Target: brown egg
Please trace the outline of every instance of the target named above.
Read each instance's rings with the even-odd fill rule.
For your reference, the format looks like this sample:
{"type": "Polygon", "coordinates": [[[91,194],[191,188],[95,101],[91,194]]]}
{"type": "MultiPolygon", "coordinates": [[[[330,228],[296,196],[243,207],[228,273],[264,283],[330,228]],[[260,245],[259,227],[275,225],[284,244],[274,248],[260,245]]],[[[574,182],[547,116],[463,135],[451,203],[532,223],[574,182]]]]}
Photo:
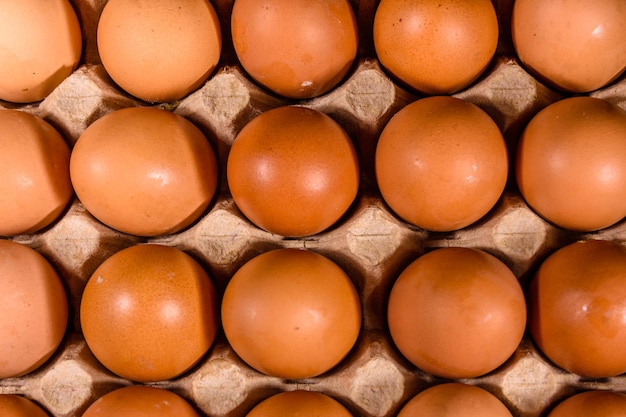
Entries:
{"type": "Polygon", "coordinates": [[[576,394],[566,399],[557,405],[548,415],[548,417],[623,417],[626,409],[626,394],[615,391],[597,391],[587,391],[576,394]]]}
{"type": "Polygon", "coordinates": [[[205,354],[211,346],[216,335],[218,324],[216,291],[210,277],[197,261],[182,251],[171,247],[152,244],[142,244],[127,248],[111,256],[99,266],[88,281],[83,294],[80,307],[80,321],[86,342],[98,360],[111,371],[127,379],[144,382],[168,380],[178,376],[192,368],[205,354]]]}
{"type": "Polygon", "coordinates": [[[350,0],[235,0],[231,16],[232,38],[236,54],[242,66],[252,78],[265,87],[274,92],[286,97],[301,99],[318,96],[332,89],[342,80],[351,67],[357,53],[358,43],[358,27],[350,0]]]}
{"type": "Polygon", "coordinates": [[[177,232],[188,226],[200,217],[211,202],[217,187],[217,162],[213,149],[204,134],[193,124],[181,116],[162,109],[137,107],[119,110],[102,117],[88,127],[75,144],[70,161],[70,174],[77,196],[88,211],[105,224],[122,232],[143,236],[153,236],[177,232]]]}
{"type": "Polygon", "coordinates": [[[388,324],[393,341],[402,354],[417,367],[436,376],[455,379],[477,377],[494,370],[505,362],[514,352],[521,341],[526,326],[526,305],[523,291],[515,276],[507,266],[492,255],[477,249],[459,247],[438,249],[423,255],[412,263],[402,272],[393,286],[388,301],[388,324]]]}
{"type": "Polygon", "coordinates": [[[555,252],[543,262],[532,280],[529,293],[529,329],[536,344],[549,360],[567,371],[588,377],[599,378],[615,376],[626,372],[626,356],[615,353],[621,351],[626,344],[626,283],[623,278],[626,267],[626,248],[620,244],[608,241],[591,240],[568,245],[555,252]]]}
{"type": "Polygon", "coordinates": [[[326,372],[339,363],[351,350],[360,332],[361,320],[361,306],[359,296],[351,280],[341,268],[326,257],[310,251],[294,249],[277,249],[261,254],[249,261],[234,274],[226,289],[222,302],[222,324],[227,338],[235,352],[253,368],[268,375],[290,379],[299,379],[317,376],[326,372]]]}
{"type": "Polygon", "coordinates": [[[36,232],[49,225],[59,217],[68,204],[73,195],[73,190],[69,173],[70,150],[63,138],[51,125],[36,116],[17,110],[0,110],[0,196],[0,235],[11,236],[19,234],[36,232]]]}
{"type": "Polygon", "coordinates": [[[626,69],[626,8],[623,0],[604,0],[584,2],[576,0],[516,0],[514,4],[511,25],[512,37],[517,54],[526,68],[543,81],[559,89],[571,92],[588,92],[602,87],[614,80],[626,69]]]}
{"type": "Polygon", "coordinates": [[[22,396],[6,394],[0,394],[0,415],[3,417],[48,417],[48,414],[40,407],[32,401],[22,396]]]}
{"type": "Polygon", "coordinates": [[[356,196],[359,185],[359,162],[353,143],[341,126],[328,116],[316,110],[293,106],[286,106],[267,111],[251,121],[240,131],[232,145],[227,164],[228,185],[234,201],[246,217],[258,227],[283,236],[300,237],[316,234],[335,224],[349,208],[356,196]]]}
{"type": "Polygon", "coordinates": [[[39,101],[43,99],[74,71],[80,60],[82,49],[82,33],[77,16],[69,0],[22,0],[20,1],[3,1],[0,10],[0,100],[22,103],[39,101]]]}
{"type": "Polygon", "coordinates": [[[593,231],[611,226],[626,216],[626,200],[622,196],[626,194],[626,111],[604,100],[587,97],[573,97],[556,102],[542,110],[529,122],[520,139],[517,151],[516,173],[518,186],[526,202],[539,214],[549,221],[560,227],[577,231],[593,231]]]}
{"type": "Polygon", "coordinates": [[[489,65],[497,47],[499,31],[497,17],[491,0],[449,0],[431,1],[381,0],[376,11],[373,26],[374,44],[377,56],[383,67],[401,82],[420,92],[433,95],[453,93],[466,87],[476,80],[489,65]]]}
{"type": "Polygon", "coordinates": [[[102,11],[97,30],[97,44],[101,60],[107,72],[120,87],[136,97],[149,102],[166,102],[181,99],[204,83],[216,68],[221,55],[222,41],[221,29],[218,17],[209,0],[109,0],[102,11]]]}
{"type": "Polygon", "coordinates": [[[182,397],[168,390],[156,387],[144,386],[129,386],[117,389],[97,399],[84,413],[81,417],[200,417],[200,414],[182,397]]]}
{"type": "Polygon", "coordinates": [[[316,416],[335,417],[352,417],[352,415],[341,403],[329,396],[318,392],[299,390],[284,392],[274,395],[266,399],[254,407],[245,417],[273,417],[277,416],[286,417],[316,416]]]}
{"type": "Polygon", "coordinates": [[[470,416],[493,417],[513,417],[505,405],[494,395],[482,388],[472,385],[451,382],[433,386],[421,392],[411,399],[401,410],[397,417],[416,417],[420,416],[437,417],[461,417],[470,416]]]}
{"type": "Polygon", "coordinates": [[[64,287],[56,271],[44,257],[30,247],[9,240],[0,240],[0,378],[9,378],[27,374],[42,366],[57,350],[64,337],[68,320],[68,301],[64,287]]]}
{"type": "Polygon", "coordinates": [[[381,133],[376,150],[375,161],[376,176],[380,190],[385,201],[396,214],[411,224],[431,231],[448,231],[460,229],[475,222],[487,214],[500,198],[506,184],[508,172],[508,157],[506,144],[495,122],[482,110],[475,105],[460,99],[446,96],[424,98],[408,105],[393,116],[381,133]]]}

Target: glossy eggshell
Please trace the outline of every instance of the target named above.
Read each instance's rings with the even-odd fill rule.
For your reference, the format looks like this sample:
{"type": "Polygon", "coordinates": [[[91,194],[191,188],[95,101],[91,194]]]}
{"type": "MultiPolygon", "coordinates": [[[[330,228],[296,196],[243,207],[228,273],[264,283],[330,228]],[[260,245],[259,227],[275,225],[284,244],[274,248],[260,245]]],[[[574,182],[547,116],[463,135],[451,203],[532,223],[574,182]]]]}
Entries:
{"type": "Polygon", "coordinates": [[[299,390],[284,392],[271,396],[255,406],[245,417],[272,417],[276,416],[287,417],[317,416],[332,417],[352,417],[352,415],[341,403],[329,396],[318,392],[299,390]]]}
{"type": "Polygon", "coordinates": [[[184,399],[178,395],[172,392],[162,388],[137,385],[120,388],[106,394],[95,401],[82,415],[82,417],[200,417],[200,414],[184,399]]]}
{"type": "Polygon", "coordinates": [[[516,350],[525,332],[526,318],[526,305],[523,291],[515,276],[505,264],[487,252],[469,248],[442,248],[428,253],[418,258],[402,272],[393,286],[388,301],[388,323],[393,342],[403,355],[417,367],[436,376],[455,379],[477,377],[494,370],[505,362],[516,350]]]}
{"type": "Polygon", "coordinates": [[[451,382],[433,386],[421,392],[411,399],[401,410],[397,417],[419,417],[423,416],[434,417],[459,417],[470,416],[493,417],[512,417],[511,413],[499,399],[485,389],[472,385],[451,382]]]}
{"type": "Polygon", "coordinates": [[[82,53],[82,36],[80,24],[69,0],[53,0],[49,1],[33,0],[23,0],[19,1],[3,0],[0,4],[0,99],[20,103],[27,103],[41,100],[47,96],[64,80],[71,74],[78,64],[82,53]]]}
{"type": "Polygon", "coordinates": [[[167,102],[181,99],[196,89],[209,78],[215,69],[221,56],[222,38],[220,23],[214,8],[208,0],[109,0],[102,11],[97,30],[97,42],[99,54],[106,71],[119,86],[136,97],[149,102],[167,102]]]}
{"type": "Polygon", "coordinates": [[[39,253],[27,246],[13,241],[0,240],[0,378],[9,378],[27,374],[42,366],[57,350],[64,337],[68,321],[68,300],[62,281],[52,265],[39,253]]]}
{"type": "Polygon", "coordinates": [[[548,417],[622,417],[626,411],[626,395],[620,392],[614,391],[586,391],[571,396],[559,403],[548,415],[548,417]]]}
{"type": "Polygon", "coordinates": [[[167,380],[178,376],[190,369],[204,356],[214,341],[218,326],[217,298],[213,282],[201,265],[190,256],[176,248],[152,244],[140,244],[119,251],[103,262],[92,275],[86,285],[80,304],[80,321],[83,334],[88,346],[99,361],[111,371],[127,379],[143,382],[167,380]]]}
{"type": "Polygon", "coordinates": [[[349,71],[356,56],[358,45],[358,27],[350,0],[235,0],[231,16],[232,38],[237,56],[242,66],[250,76],[260,84],[272,91],[286,97],[300,99],[316,97],[328,91],[339,83],[349,71]]]}
{"type": "Polygon", "coordinates": [[[69,175],[70,149],[58,131],[42,119],[31,114],[16,110],[0,110],[0,196],[0,236],[10,236],[27,233],[34,233],[49,225],[59,217],[68,204],[74,193],[69,175]]]}
{"type": "Polygon", "coordinates": [[[617,78],[626,68],[626,24],[626,4],[621,0],[601,0],[590,2],[584,2],[576,0],[516,0],[514,3],[511,24],[512,37],[517,54],[526,68],[543,81],[556,88],[570,92],[584,93],[601,88],[617,78]]]}
{"type": "Polygon", "coordinates": [[[70,163],[70,174],[76,194],[87,210],[106,225],[125,233],[143,236],[153,236],[177,232],[190,225],[202,215],[212,200],[216,190],[218,173],[216,156],[209,142],[202,132],[188,120],[172,112],[155,108],[132,107],[112,112],[92,123],[79,138],[72,151],[70,163]]]}
{"type": "Polygon", "coordinates": [[[351,350],[359,335],[361,323],[361,305],[359,296],[351,280],[339,266],[324,256],[310,251],[294,249],[277,249],[262,254],[250,260],[235,273],[228,284],[222,300],[222,323],[227,339],[234,350],[244,361],[257,370],[271,376],[290,379],[299,379],[317,376],[329,370],[340,362],[351,350]]]}
{"type": "Polygon", "coordinates": [[[346,212],[355,198],[359,187],[359,161],[351,139],[339,124],[325,114],[315,110],[294,106],[284,106],[267,111],[253,119],[240,131],[232,145],[227,162],[227,178],[232,197],[240,210],[255,225],[270,232],[289,237],[300,237],[316,234],[334,225],[346,212]]]}
{"type": "Polygon", "coordinates": [[[22,396],[6,394],[0,394],[0,415],[3,417],[48,417],[48,414],[40,407],[32,401],[22,396]]]}
{"type": "Polygon", "coordinates": [[[621,196],[626,195],[626,111],[602,99],[581,96],[563,99],[548,106],[532,118],[521,135],[517,148],[516,163],[516,178],[521,194],[529,205],[545,219],[562,228],[578,231],[593,231],[611,226],[626,216],[626,200],[621,196]]]}
{"type": "Polygon", "coordinates": [[[593,240],[571,244],[556,251],[541,264],[531,283],[529,291],[529,330],[536,344],[549,360],[567,371],[587,377],[599,378],[615,376],[626,372],[626,356],[618,354],[626,343],[626,282],[623,277],[626,266],[626,248],[620,244],[608,241],[593,240]]]}
{"type": "Polygon", "coordinates": [[[376,149],[375,160],[376,179],[384,200],[399,217],[416,226],[433,231],[450,231],[465,227],[479,220],[497,203],[505,187],[508,173],[508,155],[505,141],[497,125],[485,112],[475,105],[461,99],[445,96],[438,96],[418,100],[406,106],[392,117],[381,133],[376,149]]]}
{"type": "Polygon", "coordinates": [[[444,95],[458,91],[468,86],[480,76],[489,65],[497,47],[499,33],[497,16],[491,0],[444,0],[440,1],[414,0],[382,0],[377,7],[373,24],[373,34],[375,51],[383,67],[401,82],[420,92],[431,95],[444,95]]]}

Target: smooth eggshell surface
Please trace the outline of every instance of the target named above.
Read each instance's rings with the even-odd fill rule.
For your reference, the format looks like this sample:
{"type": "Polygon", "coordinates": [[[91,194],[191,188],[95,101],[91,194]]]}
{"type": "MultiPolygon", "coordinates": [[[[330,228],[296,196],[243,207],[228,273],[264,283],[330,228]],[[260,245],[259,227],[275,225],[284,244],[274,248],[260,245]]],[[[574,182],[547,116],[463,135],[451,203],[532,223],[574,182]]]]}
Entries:
{"type": "Polygon", "coordinates": [[[49,225],[60,216],[74,194],[69,172],[70,150],[62,136],[49,124],[40,118],[18,110],[0,110],[0,196],[0,236],[10,236],[27,233],[34,233],[49,225]]]}
{"type": "Polygon", "coordinates": [[[212,74],[220,58],[222,46],[222,37],[219,19],[211,3],[207,0],[109,0],[102,11],[97,30],[97,44],[100,57],[105,68],[113,80],[125,90],[136,97],[149,102],[167,102],[180,99],[196,89],[212,74]]]}
{"type": "Polygon", "coordinates": [[[278,249],[261,254],[249,261],[234,274],[225,291],[222,303],[222,322],[225,334],[234,351],[246,362],[254,368],[268,375],[289,379],[299,379],[317,376],[329,370],[336,365],[349,353],[356,341],[361,328],[361,305],[358,293],[351,280],[339,266],[324,256],[310,251],[294,249],[278,249]]]}
{"type": "Polygon", "coordinates": [[[238,58],[242,66],[250,76],[263,86],[285,97],[300,99],[315,97],[328,91],[341,81],[351,67],[357,53],[358,43],[358,28],[351,2],[346,0],[235,0],[231,16],[233,44],[238,58]]]}
{"type": "Polygon", "coordinates": [[[418,91],[429,95],[448,94],[461,90],[477,79],[489,65],[496,50],[499,32],[497,16],[491,0],[442,0],[438,1],[392,0],[381,0],[376,11],[373,26],[374,45],[378,58],[385,69],[401,82],[418,91]]]}
{"type": "Polygon", "coordinates": [[[615,376],[626,372],[626,356],[618,354],[626,343],[626,282],[623,277],[626,266],[626,247],[614,242],[590,240],[571,244],[556,251],[541,264],[531,283],[529,293],[529,329],[534,341],[542,352],[554,363],[567,371],[587,377],[600,378],[615,376]]]}
{"type": "Polygon", "coordinates": [[[68,299],[60,277],[48,261],[36,251],[25,245],[12,241],[0,240],[0,332],[3,336],[0,340],[0,378],[8,378],[27,374],[42,366],[56,351],[64,337],[68,321],[68,299]]]}
{"type": "Polygon", "coordinates": [[[128,386],[113,391],[97,399],[85,412],[81,417],[201,417],[188,402],[178,395],[170,391],[156,387],[142,386],[128,386]]]}
{"type": "Polygon", "coordinates": [[[36,102],[44,98],[74,71],[79,62],[82,51],[82,37],[81,28],[76,14],[68,0],[26,0],[14,1],[6,0],[0,2],[0,99],[20,103],[36,102]]]}
{"type": "Polygon", "coordinates": [[[71,154],[70,173],[75,192],[82,203],[91,214],[108,226],[129,234],[144,236],[152,236],[173,233],[181,230],[199,218],[212,200],[217,187],[217,163],[215,154],[205,135],[188,120],[169,111],[155,108],[132,107],[109,113],[90,125],[78,139],[71,154]]]}
{"type": "Polygon", "coordinates": [[[32,401],[24,397],[18,395],[0,394],[0,415],[3,417],[48,417],[48,414],[40,407],[32,401]]]}
{"type": "Polygon", "coordinates": [[[481,250],[468,248],[443,248],[428,253],[418,258],[402,272],[393,286],[388,300],[388,323],[392,339],[402,354],[420,369],[440,377],[456,379],[477,377],[494,370],[505,362],[515,351],[524,335],[526,323],[526,305],[523,291],[515,276],[506,265],[493,256],[481,250]]]}
{"type": "Polygon", "coordinates": [[[620,392],[614,391],[586,391],[574,395],[557,404],[555,408],[548,414],[548,417],[622,417],[626,408],[626,395],[620,392]]]}
{"type": "Polygon", "coordinates": [[[450,231],[466,227],[483,217],[498,201],[506,184],[508,173],[508,155],[505,141],[495,122],[482,110],[472,103],[456,98],[445,96],[436,96],[418,100],[406,106],[392,117],[381,133],[376,150],[375,159],[376,178],[384,200],[399,217],[416,226],[433,231],[450,231]]]}
{"type": "Polygon", "coordinates": [[[590,2],[584,2],[576,0],[516,0],[514,4],[511,25],[512,37],[516,51],[522,63],[536,76],[551,85],[568,92],[583,93],[601,88],[617,78],[626,68],[626,5],[623,0],[601,0],[590,2]]]}
{"type": "Polygon", "coordinates": [[[518,143],[516,159],[516,178],[522,196],[533,209],[547,220],[560,227],[576,231],[593,231],[611,226],[626,216],[626,177],[626,110],[601,99],[582,96],[560,100],[548,106],[533,117],[524,130],[518,143]]]}
{"type": "Polygon", "coordinates": [[[352,414],[340,403],[331,397],[321,393],[309,391],[297,390],[296,391],[282,392],[266,399],[254,407],[245,417],[272,417],[276,416],[287,417],[314,416],[335,417],[352,417],[352,414]]]}
{"type": "Polygon", "coordinates": [[[250,121],[240,132],[233,143],[228,157],[227,168],[228,185],[234,201],[245,216],[258,227],[283,236],[298,237],[316,234],[334,225],[350,207],[357,194],[360,178],[358,157],[352,141],[340,125],[328,116],[316,110],[294,106],[284,106],[267,111],[250,121]]]}
{"type": "Polygon", "coordinates": [[[88,281],[83,294],[80,307],[80,322],[86,342],[98,360],[111,371],[127,379],[144,382],[167,380],[180,375],[195,365],[211,347],[217,333],[218,323],[216,290],[211,279],[199,263],[185,253],[172,247],[150,244],[141,244],[124,249],[112,255],[99,266],[88,281]]]}

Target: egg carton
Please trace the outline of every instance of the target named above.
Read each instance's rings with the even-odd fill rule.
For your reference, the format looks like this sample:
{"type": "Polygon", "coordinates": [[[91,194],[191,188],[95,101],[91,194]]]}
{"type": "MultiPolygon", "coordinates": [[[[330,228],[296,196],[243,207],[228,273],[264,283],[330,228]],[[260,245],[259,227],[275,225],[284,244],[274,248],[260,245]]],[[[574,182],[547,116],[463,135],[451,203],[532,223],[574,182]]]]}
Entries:
{"type": "MultiPolygon", "coordinates": [[[[90,215],[75,197],[62,217],[40,233],[16,236],[10,239],[28,245],[44,255],[60,273],[70,300],[70,320],[66,337],[56,353],[44,366],[25,376],[0,380],[0,393],[22,395],[39,403],[53,417],[80,416],[96,399],[117,388],[134,384],[111,373],[94,358],[81,334],[78,316],[81,294],[89,277],[104,260],[121,249],[140,243],[158,243],[182,249],[200,262],[211,276],[221,296],[232,274],[252,257],[274,248],[303,248],[323,254],[341,266],[354,281],[363,305],[363,325],[355,347],[339,365],[317,377],[294,381],[267,376],[251,368],[236,355],[221,331],[209,352],[193,369],[172,380],[146,384],[171,390],[189,401],[203,415],[209,417],[243,417],[260,401],[279,391],[302,389],[326,393],[344,404],[356,417],[394,417],[403,405],[421,390],[443,381],[412,366],[393,345],[386,323],[386,301],[397,276],[406,266],[426,251],[442,247],[469,247],[483,249],[505,262],[524,286],[536,267],[551,252],[573,241],[595,238],[623,242],[626,238],[626,222],[592,233],[575,233],[552,226],[531,210],[517,191],[512,175],[499,202],[482,220],[461,230],[445,233],[430,233],[401,221],[385,204],[376,186],[373,163],[377,137],[393,114],[420,96],[399,86],[379,67],[369,35],[377,0],[357,0],[353,2],[361,30],[361,44],[354,68],[340,85],[324,96],[296,102],[276,97],[254,84],[237,63],[228,35],[224,38],[224,52],[217,71],[203,86],[177,103],[145,104],[125,93],[111,81],[98,58],[95,40],[97,20],[107,0],[73,0],[82,25],[85,48],[80,66],[41,103],[20,105],[0,101],[0,108],[17,108],[44,118],[61,132],[71,146],[88,126],[103,115],[124,107],[143,106],[165,108],[189,119],[207,135],[217,153],[221,179],[214,202],[198,221],[179,233],[151,238],[128,235],[109,228],[90,215]],[[359,195],[345,216],[328,230],[307,238],[285,238],[259,229],[244,217],[229,194],[224,175],[228,150],[239,130],[250,120],[268,109],[293,103],[321,111],[338,121],[353,139],[360,158],[362,174],[359,195]]],[[[492,117],[502,131],[511,152],[524,125],[542,108],[565,97],[534,79],[516,59],[508,29],[513,0],[494,1],[501,26],[501,38],[492,65],[471,87],[453,95],[478,105],[492,117]]],[[[607,389],[626,392],[626,376],[598,380],[585,378],[560,370],[540,353],[526,334],[513,356],[499,368],[481,377],[459,381],[480,386],[497,396],[516,417],[541,417],[556,402],[582,389],[607,389]]],[[[590,94],[626,108],[626,76],[613,84],[590,94]]],[[[213,1],[226,36],[232,0],[213,1]]]]}

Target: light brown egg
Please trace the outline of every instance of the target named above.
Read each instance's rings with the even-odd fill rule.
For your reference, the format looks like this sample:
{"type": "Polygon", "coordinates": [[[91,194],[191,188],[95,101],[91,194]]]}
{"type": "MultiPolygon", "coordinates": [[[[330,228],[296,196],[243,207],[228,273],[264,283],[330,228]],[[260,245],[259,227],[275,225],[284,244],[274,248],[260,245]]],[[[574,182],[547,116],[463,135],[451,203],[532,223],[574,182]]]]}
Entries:
{"type": "Polygon", "coordinates": [[[2,0],[0,8],[0,100],[22,103],[41,101],[66,78],[71,74],[78,64],[82,53],[82,33],[77,16],[69,0],[53,0],[49,1],[33,0],[24,0],[18,1],[2,0]]]}
{"type": "Polygon", "coordinates": [[[0,378],[8,378],[28,374],[43,365],[56,352],[64,337],[68,320],[68,300],[62,281],[53,267],[42,255],[25,245],[7,240],[0,240],[0,378]]]}
{"type": "Polygon", "coordinates": [[[561,402],[546,416],[548,417],[622,417],[626,409],[626,394],[616,391],[598,391],[587,391],[572,395],[561,402]]]}
{"type": "Polygon", "coordinates": [[[602,87],[614,80],[626,69],[626,5],[623,0],[600,0],[596,1],[560,0],[547,1],[539,0],[516,0],[514,4],[511,25],[512,37],[516,51],[522,63],[534,75],[546,83],[559,89],[571,92],[588,92],[602,87]]]}
{"type": "Polygon", "coordinates": [[[408,105],[394,115],[382,131],[376,148],[375,161],[376,178],[384,200],[399,217],[416,226],[433,231],[448,231],[460,229],[474,223],[487,214],[500,198],[506,184],[508,172],[508,157],[506,144],[495,122],[482,110],[475,105],[460,99],[446,96],[424,98],[408,105]]]}
{"type": "Polygon", "coordinates": [[[168,380],[178,376],[192,368],[205,354],[213,343],[218,327],[216,291],[210,277],[198,262],[182,251],[171,247],[152,244],[141,244],[124,249],[114,254],[99,266],[88,281],[81,299],[80,320],[83,334],[88,346],[99,361],[111,371],[127,379],[144,382],[168,380]]]}
{"type": "Polygon", "coordinates": [[[3,417],[48,417],[48,414],[34,402],[20,395],[0,394],[0,415],[3,417]]]}
{"type": "Polygon", "coordinates": [[[592,378],[604,378],[626,373],[626,356],[615,353],[621,351],[626,343],[626,284],[623,277],[626,266],[626,247],[615,242],[591,240],[568,245],[555,252],[543,262],[532,280],[529,292],[529,330],[537,346],[553,363],[569,372],[592,378]]]}
{"type": "Polygon", "coordinates": [[[516,158],[516,177],[521,194],[529,205],[545,219],[562,228],[578,231],[593,231],[611,226],[626,216],[626,171],[626,111],[604,100],[582,96],[561,100],[543,109],[529,122],[519,140],[516,158]]]}
{"type": "Polygon", "coordinates": [[[511,413],[503,403],[494,395],[482,388],[472,385],[451,382],[433,386],[421,392],[411,399],[401,410],[397,417],[417,417],[421,416],[436,417],[461,417],[470,416],[493,417],[512,417],[511,413]]]}
{"type": "Polygon", "coordinates": [[[251,121],[240,131],[232,145],[227,162],[227,178],[232,197],[240,210],[255,225],[270,232],[289,237],[299,237],[313,235],[323,231],[335,224],[346,212],[355,198],[359,187],[359,161],[352,141],[340,125],[328,116],[316,110],[294,106],[286,106],[267,111],[251,121]]]}
{"type": "Polygon", "coordinates": [[[286,97],[300,99],[315,97],[327,92],[338,84],[348,72],[357,54],[358,42],[358,30],[355,15],[349,0],[235,0],[231,16],[232,38],[236,54],[242,66],[251,77],[263,86],[274,92],[286,97]]]}
{"type": "Polygon", "coordinates": [[[0,235],[9,236],[26,233],[34,233],[49,225],[59,217],[68,204],[74,193],[69,173],[70,149],[61,135],[49,124],[40,118],[18,110],[0,110],[0,196],[0,235]]]}
{"type": "Polygon", "coordinates": [[[102,11],[97,30],[97,42],[99,54],[105,69],[114,81],[123,89],[136,97],[149,102],[167,102],[181,99],[202,85],[215,70],[221,56],[222,42],[221,28],[217,14],[209,0],[109,0],[102,11]]]}
{"type": "Polygon", "coordinates": [[[200,414],[183,398],[175,393],[162,388],[136,385],[120,388],[106,394],[95,401],[82,415],[82,417],[200,417],[200,414]]]}
{"type": "Polygon", "coordinates": [[[402,354],[417,367],[436,376],[453,379],[478,377],[494,370],[504,363],[516,350],[524,334],[526,322],[526,305],[523,291],[515,276],[507,266],[492,255],[477,249],[459,247],[438,249],[419,257],[402,272],[393,286],[388,301],[388,324],[392,339],[402,354]]]}
{"type": "Polygon", "coordinates": [[[438,1],[392,0],[381,0],[376,10],[373,26],[374,45],[377,56],[383,67],[402,83],[417,91],[432,95],[441,95],[453,93],[466,87],[476,80],[489,65],[497,47],[499,33],[497,16],[491,0],[442,0],[438,1]]]}
{"type": "Polygon", "coordinates": [[[361,306],[359,296],[351,280],[339,266],[324,256],[310,251],[294,249],[277,249],[261,254],[249,261],[234,274],[227,286],[222,301],[222,323],[226,337],[236,353],[253,368],[268,375],[289,379],[300,379],[321,375],[339,363],[351,350],[359,335],[361,323],[361,306]]]}
{"type": "Polygon", "coordinates": [[[75,144],[70,161],[70,174],[76,194],[87,210],[106,225],[123,232],[143,236],[153,236],[177,232],[190,225],[202,215],[212,200],[217,187],[217,163],[214,151],[204,134],[194,125],[183,117],[168,111],[155,108],[136,107],[119,110],[102,117],[88,127],[75,144]]]}
{"type": "Polygon", "coordinates": [[[341,403],[329,396],[318,392],[299,390],[277,393],[276,394],[264,400],[253,408],[245,417],[273,417],[277,416],[286,417],[319,416],[330,417],[352,417],[352,415],[341,403]]]}

